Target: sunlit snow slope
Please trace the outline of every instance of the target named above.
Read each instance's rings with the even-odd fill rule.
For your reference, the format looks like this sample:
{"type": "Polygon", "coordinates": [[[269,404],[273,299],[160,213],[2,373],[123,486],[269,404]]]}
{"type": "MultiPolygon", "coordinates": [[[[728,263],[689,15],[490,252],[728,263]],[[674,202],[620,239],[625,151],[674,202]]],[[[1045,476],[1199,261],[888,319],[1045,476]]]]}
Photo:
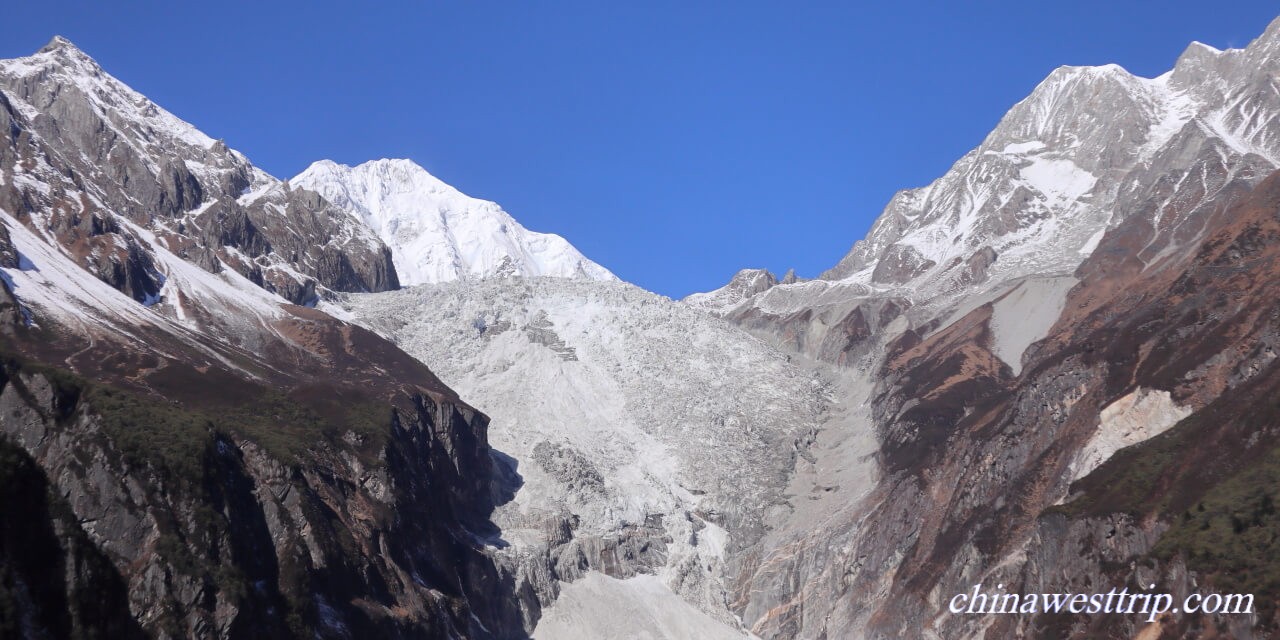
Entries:
{"type": "Polygon", "coordinates": [[[316,191],[369,226],[392,250],[394,263],[402,284],[407,285],[512,275],[569,277],[593,280],[615,280],[613,273],[588,259],[559,235],[529,231],[493,202],[472,198],[443,182],[410,160],[384,158],[352,167],[325,160],[316,162],[290,181],[290,185],[316,191]]]}

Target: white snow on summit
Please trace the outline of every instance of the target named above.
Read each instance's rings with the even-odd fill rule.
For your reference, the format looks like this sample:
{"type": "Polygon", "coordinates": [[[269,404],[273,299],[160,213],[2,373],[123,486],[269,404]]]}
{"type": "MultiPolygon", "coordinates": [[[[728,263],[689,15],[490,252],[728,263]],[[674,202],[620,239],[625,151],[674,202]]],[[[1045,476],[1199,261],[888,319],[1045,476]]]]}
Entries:
{"type": "Polygon", "coordinates": [[[928,186],[897,192],[865,237],[819,279],[833,284],[785,283],[740,295],[743,287],[732,285],[686,298],[686,303],[720,314],[745,304],[787,315],[808,308],[818,297],[828,301],[839,296],[893,296],[937,309],[984,291],[995,292],[1025,276],[1070,274],[1101,245],[1108,231],[1131,215],[1149,216],[1152,236],[1143,241],[1165,249],[1141,256],[1148,265],[1186,244],[1196,228],[1165,210],[1194,211],[1232,185],[1250,183],[1280,166],[1280,95],[1274,79],[1280,71],[1280,23],[1279,19],[1245,49],[1218,50],[1198,43],[1190,45],[1170,71],[1153,78],[1139,77],[1114,64],[1091,67],[1064,66],[1053,71],[1023,100],[1013,106],[984,141],[928,186]]]}
{"type": "Polygon", "coordinates": [[[290,185],[316,191],[337,206],[342,207],[373,230],[389,246],[401,285],[413,285],[465,279],[513,276],[548,276],[607,281],[617,279],[610,271],[586,258],[561,236],[527,230],[494,202],[472,198],[443,182],[409,159],[382,159],[352,167],[325,160],[316,162],[290,181],[290,185]]]}

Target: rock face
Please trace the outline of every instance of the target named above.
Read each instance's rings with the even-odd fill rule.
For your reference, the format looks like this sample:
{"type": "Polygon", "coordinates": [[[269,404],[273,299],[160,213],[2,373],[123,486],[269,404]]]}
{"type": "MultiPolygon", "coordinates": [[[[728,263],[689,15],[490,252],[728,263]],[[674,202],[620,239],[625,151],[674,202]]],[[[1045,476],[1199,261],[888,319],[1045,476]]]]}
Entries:
{"type": "MultiPolygon", "coordinates": [[[[39,558],[6,556],[4,571],[15,573],[7,609],[31,616],[31,628],[54,636],[69,628],[104,637],[133,635],[208,637],[456,637],[509,637],[522,629],[515,606],[494,595],[505,580],[476,546],[457,535],[486,525],[487,486],[478,494],[451,469],[465,465],[484,478],[483,419],[466,408],[418,395],[411,410],[368,416],[382,433],[349,431],[315,443],[295,457],[261,444],[234,419],[199,425],[206,414],[146,407],[157,400],[35,371],[10,362],[0,400],[5,416],[0,433],[7,454],[21,461],[4,487],[16,497],[5,502],[5,521],[28,523],[22,535],[39,558]],[[144,434],[168,440],[161,448],[136,441],[144,434]],[[474,623],[472,614],[488,621],[489,633],[474,623]]],[[[273,405],[305,410],[305,403],[273,405]]]]}
{"type": "Polygon", "coordinates": [[[525,638],[538,600],[516,590],[516,578],[495,555],[499,541],[489,514],[512,494],[514,478],[487,444],[487,418],[462,401],[424,366],[380,337],[297,302],[324,305],[332,291],[380,290],[397,286],[389,251],[363,226],[313,192],[289,188],[117,82],[68,42],[57,39],[33,57],[0,62],[0,498],[0,631],[23,637],[525,638]]]}
{"type": "Polygon", "coordinates": [[[1279,99],[1272,80],[1280,70],[1279,20],[1245,50],[1218,51],[1195,43],[1168,74],[1147,81],[1115,67],[1059,69],[1004,118],[989,138],[931,186],[897,194],[866,238],[820,280],[777,285],[707,308],[705,295],[690,300],[778,345],[841,367],[831,377],[842,412],[831,413],[797,470],[789,494],[816,496],[810,505],[794,499],[765,524],[770,533],[742,555],[733,608],[750,630],[765,638],[913,637],[1272,637],[1279,628],[1272,545],[1280,529],[1274,514],[1277,434],[1270,425],[1276,388],[1276,243],[1280,206],[1279,99]],[[1262,603],[1252,615],[1168,615],[1156,621],[1125,615],[952,615],[949,599],[976,586],[1011,593],[1136,591],[1250,593],[1262,603]]]}
{"type": "Polygon", "coordinates": [[[19,610],[42,616],[33,627],[57,636],[66,623],[90,636],[142,631],[151,636],[242,637],[263,633],[275,637],[521,637],[525,624],[513,578],[492,561],[490,510],[510,492],[487,444],[487,419],[462,402],[421,365],[382,339],[316,311],[277,302],[271,317],[268,294],[241,280],[241,289],[192,265],[188,275],[164,263],[185,317],[176,320],[136,302],[85,271],[66,254],[39,250],[39,239],[9,218],[24,266],[6,270],[4,290],[20,313],[7,314],[0,349],[7,354],[0,389],[0,439],[9,455],[32,467],[11,481],[46,487],[46,502],[5,501],[4,522],[35,522],[34,543],[51,550],[34,566],[6,562],[1,571],[14,577],[3,596],[19,610]],[[254,322],[222,322],[221,304],[235,297],[254,322]],[[23,605],[26,590],[39,587],[51,594],[36,609],[23,605]],[[87,606],[116,607],[111,616],[76,612],[87,606]],[[38,573],[67,576],[62,584],[32,581],[38,573]],[[216,296],[199,288],[221,282],[229,289],[216,296]],[[82,593],[100,589],[102,598],[88,603],[82,593]],[[58,569],[83,564],[83,575],[58,569]]]}
{"type": "Polygon", "coordinates": [[[316,162],[290,181],[291,185],[314,191],[347,211],[351,217],[367,226],[390,247],[403,285],[445,282],[450,280],[522,276],[548,276],[596,280],[617,280],[607,269],[591,261],[560,236],[528,231],[495,203],[472,198],[432,176],[410,160],[378,160],[351,167],[325,160],[316,162]]]}
{"type": "Polygon", "coordinates": [[[43,234],[50,234],[75,255],[81,266],[140,302],[158,296],[164,282],[137,233],[139,228],[156,234],[168,250],[214,273],[226,268],[296,304],[314,301],[317,291],[382,291],[399,286],[389,251],[370,231],[315,194],[293,189],[252,166],[242,155],[205,135],[107,74],[98,64],[65,39],[56,38],[34,56],[0,62],[0,208],[43,234]]]}
{"type": "Polygon", "coordinates": [[[43,470],[23,450],[5,441],[0,442],[0,510],[7,516],[0,528],[0,602],[0,632],[7,637],[29,637],[36,634],[46,637],[146,638],[145,633],[128,613],[127,588],[109,560],[89,539],[65,499],[51,488],[43,470]]]}
{"type": "MultiPolygon", "coordinates": [[[[1242,511],[1264,504],[1271,485],[1241,478],[1263,473],[1269,463],[1249,452],[1274,448],[1274,435],[1258,421],[1269,405],[1256,399],[1274,384],[1269,353],[1274,341],[1273,256],[1255,240],[1275,234],[1280,177],[1273,177],[1206,225],[1214,232],[1180,264],[1130,277],[1087,278],[1070,296],[1055,331],[1027,356],[1022,374],[1015,378],[982,346],[987,316],[983,308],[922,341],[899,339],[887,360],[874,413],[882,435],[884,473],[898,479],[881,487],[887,498],[867,517],[885,528],[850,542],[856,551],[875,559],[888,531],[906,532],[911,542],[901,564],[879,560],[862,575],[892,577],[891,598],[914,600],[925,611],[943,611],[944,600],[976,583],[1004,584],[1011,592],[1159,586],[1181,597],[1198,588],[1275,597],[1262,583],[1226,577],[1224,570],[1239,561],[1252,565],[1248,572],[1265,571],[1255,553],[1231,546],[1249,534],[1265,536],[1275,525],[1266,514],[1244,523],[1225,540],[1203,533],[1227,526],[1221,505],[1194,516],[1198,504],[1219,505],[1233,491],[1262,491],[1242,511]],[[1132,447],[1107,456],[1111,437],[1132,447]],[[1224,299],[1237,300],[1230,313],[1220,313],[1224,299]],[[1238,269],[1236,277],[1221,279],[1222,268],[1238,269]]],[[[1147,621],[1122,616],[1008,617],[987,632],[1011,634],[1050,628],[1070,635],[1135,634],[1147,621]]],[[[900,616],[863,600],[879,636],[932,628],[942,636],[976,635],[990,621],[960,616],[900,616]]],[[[1236,638],[1268,634],[1278,625],[1272,610],[1255,617],[1171,617],[1159,623],[1177,636],[1219,626],[1236,638]]]]}

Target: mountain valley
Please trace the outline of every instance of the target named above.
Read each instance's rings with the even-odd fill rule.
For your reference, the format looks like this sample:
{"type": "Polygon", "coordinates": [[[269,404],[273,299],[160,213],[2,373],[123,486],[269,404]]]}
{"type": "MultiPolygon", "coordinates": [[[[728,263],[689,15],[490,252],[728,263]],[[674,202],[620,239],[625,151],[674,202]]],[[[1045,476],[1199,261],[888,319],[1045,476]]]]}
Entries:
{"type": "Polygon", "coordinates": [[[814,280],[745,268],[721,289],[673,300],[622,281],[557,235],[529,231],[495,203],[466,196],[408,160],[374,160],[351,168],[325,159],[282,181],[124,85],[63,37],[31,56],[0,61],[0,636],[26,637],[748,638],[1273,637],[1280,628],[1279,500],[1280,291],[1280,19],[1243,50],[1190,45],[1166,75],[1142,79],[1115,65],[1056,69],[977,146],[929,186],[899,192],[849,253],[814,280]],[[952,595],[997,584],[1017,593],[1160,588],[1181,597],[1198,590],[1255,594],[1252,615],[952,615],[952,595]]]}

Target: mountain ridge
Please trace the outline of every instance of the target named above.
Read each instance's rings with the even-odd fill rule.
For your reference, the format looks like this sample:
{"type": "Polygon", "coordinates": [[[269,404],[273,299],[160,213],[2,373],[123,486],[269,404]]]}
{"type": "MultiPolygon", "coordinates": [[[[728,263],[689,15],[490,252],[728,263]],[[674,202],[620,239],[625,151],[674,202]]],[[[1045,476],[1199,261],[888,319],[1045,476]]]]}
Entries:
{"type": "Polygon", "coordinates": [[[4,183],[0,185],[0,207],[31,224],[38,234],[55,236],[83,266],[139,301],[160,296],[164,281],[138,231],[152,232],[167,250],[209,272],[234,271],[256,285],[297,304],[313,304],[327,291],[373,291],[396,288],[398,282],[389,251],[371,232],[313,194],[291,188],[250,163],[242,154],[207,136],[108,74],[87,54],[60,36],[35,55],[0,61],[0,79],[11,145],[5,151],[4,183]],[[125,229],[112,220],[128,221],[125,229]]]}
{"type": "Polygon", "coordinates": [[[442,282],[457,279],[520,276],[570,277],[597,280],[617,280],[611,272],[586,258],[559,235],[529,231],[495,203],[470,197],[427,172],[409,159],[371,160],[353,167],[326,160],[318,161],[290,180],[290,184],[316,191],[360,220],[389,246],[404,285],[442,282]]]}
{"type": "MultiPolygon", "coordinates": [[[[1104,233],[1115,223],[1111,212],[1137,209],[1143,194],[1126,191],[1126,184],[1153,170],[1151,163],[1178,163],[1170,154],[1189,153],[1178,145],[1221,145],[1225,154],[1243,157],[1259,169],[1280,166],[1280,143],[1265,123],[1252,122],[1252,116],[1276,112],[1276,95],[1268,90],[1267,69],[1274,69],[1280,45],[1279,18],[1246,48],[1219,50],[1200,43],[1189,44],[1169,71],[1153,78],[1141,78],[1116,65],[1058,67],[1006,113],[983,141],[929,185],[897,191],[863,239],[818,279],[871,295],[888,294],[921,301],[977,286],[989,287],[1030,272],[1069,272],[1091,253],[1104,233]],[[1238,83],[1239,91],[1253,89],[1255,95],[1235,95],[1220,77],[1228,74],[1238,83]]],[[[763,292],[760,299],[785,296],[780,292],[763,292]]],[[[705,301],[714,291],[685,298],[705,301]]]]}

